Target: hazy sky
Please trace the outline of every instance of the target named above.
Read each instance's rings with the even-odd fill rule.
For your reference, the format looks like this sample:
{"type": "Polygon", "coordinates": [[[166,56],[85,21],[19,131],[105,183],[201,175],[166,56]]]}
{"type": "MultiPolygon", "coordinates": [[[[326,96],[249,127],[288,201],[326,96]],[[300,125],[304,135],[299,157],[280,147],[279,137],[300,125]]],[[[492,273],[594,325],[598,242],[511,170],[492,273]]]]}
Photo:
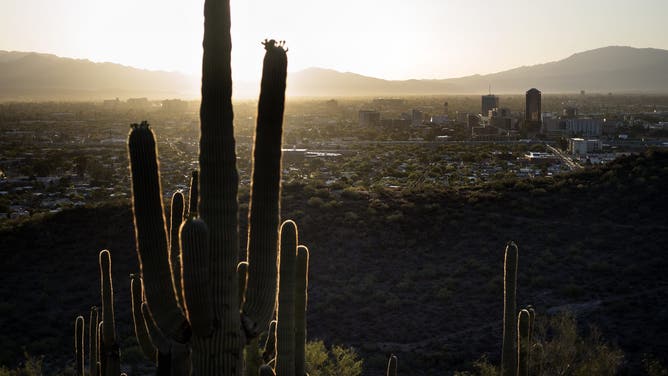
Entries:
{"type": "MultiPolygon", "coordinates": [[[[488,73],[565,58],[573,53],[609,45],[625,45],[668,49],[668,33],[665,28],[668,0],[337,0],[232,0],[233,71],[236,78],[247,80],[259,77],[263,50],[260,41],[267,37],[286,40],[289,48],[289,71],[295,71],[314,66],[352,72],[389,79],[454,77],[478,73],[488,73]]],[[[149,69],[173,70],[199,75],[201,63],[202,14],[203,0],[0,0],[0,50],[40,51],[64,56],[114,62],[149,69]]]]}

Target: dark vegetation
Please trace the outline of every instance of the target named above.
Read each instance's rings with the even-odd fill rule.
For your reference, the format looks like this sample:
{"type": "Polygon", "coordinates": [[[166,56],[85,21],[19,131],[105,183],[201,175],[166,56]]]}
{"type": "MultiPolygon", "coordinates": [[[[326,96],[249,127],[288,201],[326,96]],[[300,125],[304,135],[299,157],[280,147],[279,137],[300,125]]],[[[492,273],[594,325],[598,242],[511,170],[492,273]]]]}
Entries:
{"type": "MultiPolygon", "coordinates": [[[[499,362],[501,345],[503,250],[506,240],[515,240],[519,247],[518,308],[532,303],[539,318],[567,310],[574,312],[583,332],[596,324],[605,340],[624,351],[623,373],[641,374],[643,359],[668,364],[668,312],[664,303],[668,295],[668,260],[664,255],[668,229],[666,193],[668,186],[668,152],[652,152],[624,158],[605,166],[549,179],[510,180],[460,190],[368,191],[289,184],[283,187],[283,218],[294,218],[300,225],[300,240],[311,247],[308,320],[308,339],[323,339],[325,343],[355,346],[365,360],[365,375],[382,374],[390,353],[397,354],[399,374],[424,375],[471,368],[483,354],[493,363],[499,362]]],[[[130,325],[129,273],[137,271],[130,205],[122,204],[68,210],[0,232],[0,275],[0,364],[14,365],[24,353],[45,354],[45,370],[62,369],[72,358],[73,317],[99,301],[98,251],[105,248],[113,251],[116,315],[124,363],[139,362],[142,357],[130,325]]],[[[247,206],[248,196],[242,192],[239,203],[247,206]]],[[[243,234],[246,218],[241,218],[243,234]]]]}

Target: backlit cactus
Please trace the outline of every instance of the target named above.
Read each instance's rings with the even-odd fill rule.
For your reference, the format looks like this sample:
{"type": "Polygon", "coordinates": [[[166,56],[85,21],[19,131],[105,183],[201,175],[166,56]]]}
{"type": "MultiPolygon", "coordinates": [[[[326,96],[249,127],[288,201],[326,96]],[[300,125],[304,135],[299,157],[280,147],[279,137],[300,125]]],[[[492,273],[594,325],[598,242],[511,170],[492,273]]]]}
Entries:
{"type": "Polygon", "coordinates": [[[391,355],[388,362],[387,371],[386,375],[389,376],[397,376],[397,358],[395,355],[391,355]]]}
{"type": "Polygon", "coordinates": [[[280,259],[279,288],[277,310],[276,341],[276,352],[275,371],[278,376],[291,375],[295,375],[295,298],[296,276],[296,256],[298,244],[298,238],[297,229],[293,221],[287,221],[281,226],[280,239],[280,259]]]}
{"type": "MultiPolygon", "coordinates": [[[[277,283],[277,253],[279,217],[281,143],[287,64],[287,56],[282,44],[265,40],[265,56],[254,148],[246,264],[239,265],[238,188],[231,94],[232,89],[230,59],[231,46],[229,0],[206,0],[204,9],[205,17],[204,49],[202,75],[201,127],[199,173],[193,175],[187,215],[183,215],[183,196],[179,193],[174,195],[169,233],[162,202],[155,138],[147,123],[133,125],[128,142],[132,179],[133,207],[137,251],[140,263],[145,300],[142,304],[142,313],[153,344],[158,350],[158,364],[165,349],[170,353],[172,364],[175,360],[175,349],[185,348],[193,352],[188,362],[195,375],[240,375],[243,369],[242,350],[246,343],[266,331],[275,311],[277,283]],[[180,242],[175,241],[175,230],[180,224],[180,242]]],[[[297,244],[295,240],[292,252],[295,258],[297,244]]],[[[172,366],[172,374],[179,374],[172,366]]]]}
{"type": "Polygon", "coordinates": [[[75,320],[75,333],[74,337],[75,341],[75,371],[77,376],[84,376],[84,327],[85,325],[83,316],[77,316],[75,320]]]}
{"type": "Polygon", "coordinates": [[[135,335],[145,357],[153,361],[157,361],[157,351],[150,338],[146,322],[141,310],[141,306],[143,302],[143,292],[141,280],[138,275],[133,274],[130,276],[131,280],[131,304],[135,335]]]}
{"type": "Polygon", "coordinates": [[[309,252],[306,246],[300,245],[297,250],[296,265],[295,300],[295,375],[302,376],[306,375],[305,359],[306,331],[307,326],[306,317],[307,303],[308,281],[308,274],[309,252]]]}
{"type": "Polygon", "coordinates": [[[518,325],[517,338],[517,376],[528,376],[529,372],[529,356],[531,344],[530,341],[530,314],[528,310],[524,309],[520,311],[517,320],[518,325]]]}
{"type": "Polygon", "coordinates": [[[97,329],[99,324],[99,320],[98,311],[97,307],[93,306],[90,310],[89,327],[89,358],[90,356],[89,365],[89,376],[98,376],[98,358],[99,348],[98,333],[97,329]]]}
{"type": "Polygon", "coordinates": [[[100,340],[100,359],[102,366],[102,376],[115,376],[120,375],[120,349],[117,340],[114,314],[113,297],[113,287],[111,269],[111,258],[109,250],[102,250],[99,255],[99,259],[101,279],[102,313],[102,319],[101,323],[102,333],[100,340]]]}
{"type": "Polygon", "coordinates": [[[518,248],[514,242],[509,242],[505,248],[504,267],[504,302],[503,325],[503,339],[501,369],[501,376],[515,376],[517,368],[517,351],[516,347],[517,325],[516,300],[517,271],[518,259],[518,248]]]}

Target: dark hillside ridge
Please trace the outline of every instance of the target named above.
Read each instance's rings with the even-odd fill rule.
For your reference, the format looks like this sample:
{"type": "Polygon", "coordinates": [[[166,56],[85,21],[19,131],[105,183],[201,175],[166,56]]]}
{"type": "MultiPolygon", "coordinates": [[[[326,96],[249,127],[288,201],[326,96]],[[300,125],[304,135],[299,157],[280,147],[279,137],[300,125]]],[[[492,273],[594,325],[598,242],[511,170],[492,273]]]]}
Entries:
{"type": "MultiPolygon", "coordinates": [[[[461,190],[361,193],[314,190],[311,186],[288,184],[283,189],[283,218],[295,218],[300,224],[300,240],[311,248],[308,321],[308,337],[356,347],[365,359],[365,375],[382,374],[390,352],[399,355],[399,373],[414,375],[442,375],[444,370],[465,370],[484,353],[497,363],[501,352],[502,284],[503,249],[506,241],[515,240],[519,246],[518,307],[533,304],[539,318],[567,307],[574,310],[583,329],[590,324],[600,327],[605,339],[624,350],[628,374],[641,374],[640,362],[644,354],[653,354],[666,365],[668,361],[668,311],[664,308],[668,295],[668,259],[664,256],[668,230],[666,194],[668,187],[668,152],[652,152],[617,160],[609,165],[551,179],[519,180],[461,190]],[[309,196],[326,196],[322,207],[307,206],[309,196]]],[[[40,220],[34,220],[0,233],[0,276],[0,363],[11,365],[21,357],[23,346],[31,355],[45,354],[49,370],[63,367],[70,359],[74,318],[99,302],[98,251],[107,247],[112,252],[117,321],[125,360],[140,359],[130,328],[129,273],[137,271],[131,213],[128,204],[69,210],[40,220]]]]}

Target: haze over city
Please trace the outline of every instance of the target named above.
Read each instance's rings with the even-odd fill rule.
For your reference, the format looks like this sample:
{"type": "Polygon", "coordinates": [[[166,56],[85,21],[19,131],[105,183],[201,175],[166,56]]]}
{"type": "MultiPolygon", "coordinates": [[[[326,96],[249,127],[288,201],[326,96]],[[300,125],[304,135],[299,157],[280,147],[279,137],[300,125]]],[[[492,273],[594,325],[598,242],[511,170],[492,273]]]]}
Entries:
{"type": "MultiPolygon", "coordinates": [[[[352,72],[385,79],[446,78],[489,73],[562,59],[574,53],[610,45],[622,45],[668,49],[668,35],[664,29],[664,15],[668,13],[668,2],[660,0],[615,1],[593,0],[538,1],[520,0],[503,1],[426,0],[406,1],[394,0],[344,1],[334,2],[295,0],[273,2],[232,0],[233,72],[235,79],[254,80],[259,77],[262,49],[259,42],[268,37],[287,40],[291,57],[289,72],[314,66],[352,72]]],[[[177,71],[191,75],[199,75],[201,61],[202,3],[187,0],[147,1],[118,0],[113,2],[74,0],[9,0],[0,3],[0,50],[34,51],[101,62],[111,62],[152,70],[177,71]]]]}

